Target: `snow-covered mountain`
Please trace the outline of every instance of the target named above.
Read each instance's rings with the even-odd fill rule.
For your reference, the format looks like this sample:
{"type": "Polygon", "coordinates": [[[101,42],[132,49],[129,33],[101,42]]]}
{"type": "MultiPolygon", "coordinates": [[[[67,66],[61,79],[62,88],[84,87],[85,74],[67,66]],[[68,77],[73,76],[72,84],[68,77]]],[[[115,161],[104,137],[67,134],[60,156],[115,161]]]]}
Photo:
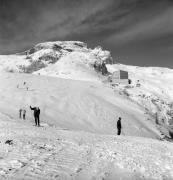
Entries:
{"type": "Polygon", "coordinates": [[[173,110],[172,80],[173,70],[164,68],[146,67],[140,67],[117,64],[111,64],[113,60],[109,51],[105,51],[100,46],[93,49],[87,48],[86,43],[75,41],[58,41],[52,42],[41,43],[24,52],[12,55],[0,55],[0,122],[1,132],[0,153],[2,156],[0,159],[0,179],[64,179],[78,180],[82,179],[91,180],[95,179],[108,180],[120,179],[125,180],[149,180],[153,179],[164,180],[169,180],[173,179],[173,151],[171,139],[173,110]],[[110,75],[117,70],[121,70],[128,71],[132,84],[111,84],[107,75],[103,75],[93,67],[95,62],[102,63],[103,61],[107,62],[106,66],[110,75]],[[30,105],[35,106],[39,106],[41,110],[41,128],[33,127],[34,122],[32,113],[29,107],[30,105]],[[116,124],[118,117],[122,117],[122,136],[116,137],[117,132],[116,124]],[[19,108],[26,109],[26,120],[19,119],[19,108]],[[12,144],[4,143],[8,140],[12,140],[12,144]]]}
{"type": "Polygon", "coordinates": [[[79,41],[57,41],[53,42],[49,42],[41,43],[36,45],[32,48],[24,52],[13,55],[0,55],[0,70],[8,72],[33,73],[31,74],[50,76],[68,79],[84,81],[99,82],[107,82],[108,76],[102,76],[102,74],[96,71],[93,66],[95,62],[100,63],[106,60],[107,64],[107,68],[110,74],[117,70],[124,70],[129,73],[129,77],[132,81],[132,85],[128,87],[126,86],[115,86],[114,91],[122,94],[141,107],[145,113],[149,115],[152,121],[157,121],[157,124],[161,125],[157,128],[161,128],[162,133],[167,135],[170,133],[165,133],[165,128],[163,129],[166,125],[166,129],[170,128],[173,123],[173,109],[172,111],[173,104],[172,85],[173,83],[172,78],[173,70],[165,68],[145,67],[139,67],[116,64],[112,65],[113,60],[110,52],[99,47],[93,49],[87,48],[87,44],[79,41]],[[136,87],[137,82],[141,87],[136,87]]]}

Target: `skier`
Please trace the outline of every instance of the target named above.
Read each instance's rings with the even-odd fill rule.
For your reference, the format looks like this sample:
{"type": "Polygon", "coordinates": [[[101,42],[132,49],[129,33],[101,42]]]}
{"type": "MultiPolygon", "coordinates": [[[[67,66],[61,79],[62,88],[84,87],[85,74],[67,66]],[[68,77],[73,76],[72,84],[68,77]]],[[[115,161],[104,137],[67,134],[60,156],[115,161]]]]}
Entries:
{"type": "Polygon", "coordinates": [[[26,110],[24,108],[23,113],[23,120],[25,120],[26,114],[26,110]]]}
{"type": "Polygon", "coordinates": [[[39,107],[33,107],[33,109],[30,105],[30,109],[33,110],[34,110],[34,114],[35,124],[36,126],[40,126],[40,118],[39,120],[40,111],[39,107]]]}
{"type": "Polygon", "coordinates": [[[122,134],[121,133],[121,118],[120,116],[117,122],[117,131],[118,129],[117,134],[118,135],[122,134]]]}
{"type": "Polygon", "coordinates": [[[19,118],[21,118],[22,110],[20,107],[19,112],[19,118]]]}

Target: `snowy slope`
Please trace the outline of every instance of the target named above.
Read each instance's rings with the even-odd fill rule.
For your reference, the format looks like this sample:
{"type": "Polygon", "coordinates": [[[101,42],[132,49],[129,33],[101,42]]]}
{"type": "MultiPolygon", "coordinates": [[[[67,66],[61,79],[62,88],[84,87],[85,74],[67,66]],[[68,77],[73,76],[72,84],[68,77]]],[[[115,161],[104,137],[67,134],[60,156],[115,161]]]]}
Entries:
{"type": "Polygon", "coordinates": [[[0,179],[13,179],[18,180],[25,179],[36,180],[65,179],[76,180],[84,179],[88,180],[99,179],[112,180],[116,179],[127,180],[155,180],[171,180],[173,177],[173,145],[169,142],[162,142],[154,139],[159,137],[159,133],[153,123],[148,120],[141,107],[130,101],[124,96],[120,95],[104,85],[96,82],[89,82],[75,81],[50,77],[26,74],[8,73],[0,72],[0,82],[1,86],[0,91],[0,121],[1,133],[0,152],[1,156],[0,161],[0,179]],[[34,105],[39,105],[41,110],[41,128],[33,126],[34,122],[31,111],[29,109],[29,104],[34,105]],[[116,136],[116,121],[118,116],[122,116],[123,135],[119,137],[116,136]],[[18,112],[19,108],[25,108],[27,113],[25,121],[18,118],[18,112]],[[6,140],[13,140],[11,145],[5,144],[6,140]],[[25,80],[26,85],[22,85],[25,80]],[[29,87],[28,92],[26,87],[29,87]]]}
{"type": "Polygon", "coordinates": [[[41,43],[24,52],[13,55],[6,55],[0,56],[0,132],[1,136],[0,145],[0,179],[33,179],[47,180],[54,179],[91,180],[96,179],[103,180],[112,180],[116,179],[120,180],[166,180],[173,180],[173,147],[171,143],[167,141],[170,137],[170,133],[172,126],[173,111],[172,80],[173,70],[162,68],[150,68],[130,66],[118,64],[111,65],[107,64],[108,71],[112,73],[116,70],[120,69],[129,71],[129,77],[132,81],[132,86],[120,85],[112,86],[106,81],[108,76],[102,76],[101,73],[95,71],[93,67],[94,62],[111,61],[111,56],[109,51],[105,51],[98,47],[94,49],[89,49],[85,43],[74,41],[57,42],[51,42],[41,43]],[[41,110],[41,128],[34,127],[33,113],[29,108],[30,105],[35,106],[39,106],[41,110]],[[117,137],[116,121],[121,115],[122,119],[122,135],[117,137]],[[19,108],[26,109],[26,120],[19,119],[19,108]],[[13,140],[11,145],[5,144],[6,140],[13,140]]]}
{"type": "Polygon", "coordinates": [[[38,71],[34,72],[34,74],[38,74],[51,76],[64,78],[69,79],[79,80],[96,81],[100,81],[100,79],[97,73],[96,73],[91,65],[98,59],[89,53],[81,52],[73,52],[68,55],[63,57],[58,61],[54,64],[50,65],[46,68],[44,68],[38,71]]]}
{"type": "MultiPolygon", "coordinates": [[[[108,71],[112,72],[119,69],[125,70],[129,72],[129,77],[132,81],[132,85],[131,88],[126,88],[122,89],[117,87],[116,90],[121,91],[125,90],[128,95],[128,98],[138,104],[144,109],[146,113],[150,114],[153,119],[154,120],[157,116],[158,121],[158,125],[159,123],[161,129],[166,126],[166,128],[172,128],[173,120],[173,82],[172,78],[173,74],[173,70],[165,68],[149,67],[140,67],[130,66],[119,64],[115,64],[117,65],[107,65],[108,71]],[[139,82],[140,86],[141,87],[136,87],[136,86],[139,82]]],[[[165,131],[162,132],[165,133],[165,131]]]]}
{"type": "Polygon", "coordinates": [[[73,130],[86,131],[105,134],[116,134],[116,121],[120,115],[122,117],[123,131],[125,135],[139,136],[155,138],[159,138],[159,133],[154,124],[149,121],[148,117],[140,107],[127,99],[127,98],[116,93],[111,89],[100,83],[76,81],[34,75],[20,74],[0,73],[0,84],[3,84],[0,90],[0,111],[11,116],[15,119],[18,118],[18,110],[21,108],[27,108],[28,121],[32,121],[32,113],[29,108],[29,105],[39,106],[41,110],[41,118],[43,122],[50,125],[73,130]],[[28,84],[24,87],[23,85],[24,80],[28,84]],[[27,92],[26,87],[30,87],[27,92]],[[18,84],[20,88],[16,88],[18,84]]]}
{"type": "Polygon", "coordinates": [[[35,180],[35,179],[40,180],[60,179],[65,180],[88,180],[99,179],[112,180],[116,179],[121,180],[155,180],[172,180],[173,176],[172,170],[173,168],[173,147],[171,143],[167,142],[161,142],[149,139],[123,136],[119,137],[110,135],[100,135],[83,132],[78,132],[67,130],[61,130],[56,127],[44,126],[39,128],[32,126],[32,123],[16,119],[0,113],[1,140],[0,147],[0,152],[1,156],[0,163],[0,179],[9,179],[20,180],[24,179],[35,180]],[[13,140],[12,145],[5,144],[6,140],[13,140]]]}

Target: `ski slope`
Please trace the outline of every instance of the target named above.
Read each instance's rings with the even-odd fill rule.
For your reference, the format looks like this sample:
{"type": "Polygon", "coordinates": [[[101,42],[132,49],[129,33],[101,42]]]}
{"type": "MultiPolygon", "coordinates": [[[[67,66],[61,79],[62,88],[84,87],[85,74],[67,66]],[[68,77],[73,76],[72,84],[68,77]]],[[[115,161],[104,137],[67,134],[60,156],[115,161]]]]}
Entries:
{"type": "Polygon", "coordinates": [[[125,135],[139,136],[157,138],[161,137],[158,130],[157,132],[155,125],[146,118],[148,118],[144,111],[137,105],[130,101],[124,96],[122,96],[114,92],[114,90],[100,83],[70,80],[48,77],[44,76],[23,74],[5,73],[1,73],[0,78],[0,84],[3,84],[0,90],[1,91],[0,95],[1,99],[0,106],[0,111],[11,116],[15,119],[18,118],[18,112],[21,107],[27,110],[27,119],[31,121],[32,119],[32,113],[29,108],[29,106],[39,106],[41,110],[41,120],[49,125],[74,130],[105,134],[116,134],[116,122],[119,116],[122,117],[123,131],[125,135]],[[26,86],[23,86],[23,82],[26,82],[26,86]],[[18,84],[20,88],[16,88],[18,84]],[[26,87],[28,87],[28,92],[26,88],[26,87]]]}

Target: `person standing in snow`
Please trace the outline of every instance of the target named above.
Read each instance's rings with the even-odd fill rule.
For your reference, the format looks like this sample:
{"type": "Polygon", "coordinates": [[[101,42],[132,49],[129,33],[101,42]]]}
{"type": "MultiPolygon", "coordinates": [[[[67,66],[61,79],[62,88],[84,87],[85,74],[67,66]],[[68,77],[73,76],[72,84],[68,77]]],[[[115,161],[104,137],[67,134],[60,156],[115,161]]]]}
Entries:
{"type": "Polygon", "coordinates": [[[36,126],[40,126],[40,118],[39,120],[40,111],[39,107],[33,107],[33,109],[30,105],[30,109],[34,111],[34,115],[35,123],[36,126]]]}
{"type": "Polygon", "coordinates": [[[26,114],[26,110],[24,108],[23,113],[23,120],[25,120],[26,114]]]}
{"type": "Polygon", "coordinates": [[[117,122],[117,128],[118,132],[117,130],[117,135],[120,135],[121,133],[121,127],[122,129],[121,122],[121,118],[120,116],[117,122]]]}
{"type": "Polygon", "coordinates": [[[20,107],[19,112],[19,117],[21,120],[22,109],[20,107]]]}

